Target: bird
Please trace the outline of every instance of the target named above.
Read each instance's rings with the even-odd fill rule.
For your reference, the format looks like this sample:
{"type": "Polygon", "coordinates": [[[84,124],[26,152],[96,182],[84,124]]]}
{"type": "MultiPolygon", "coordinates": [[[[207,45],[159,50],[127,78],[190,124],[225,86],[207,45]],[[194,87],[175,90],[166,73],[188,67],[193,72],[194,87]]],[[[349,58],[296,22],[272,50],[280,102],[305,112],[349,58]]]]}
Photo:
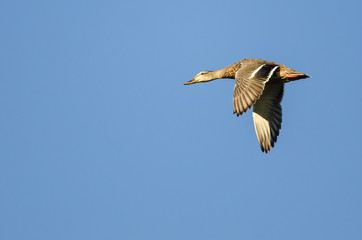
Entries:
{"type": "Polygon", "coordinates": [[[265,60],[247,58],[216,71],[202,71],[196,75],[193,79],[184,83],[184,85],[188,85],[198,83],[207,82],[222,78],[235,79],[235,83],[233,95],[233,113],[240,116],[253,106],[253,117],[255,130],[258,141],[262,151],[268,153],[276,142],[281,128],[282,118],[282,110],[281,103],[284,92],[284,83],[301,79],[310,78],[307,74],[296,71],[281,64],[265,60]]]}

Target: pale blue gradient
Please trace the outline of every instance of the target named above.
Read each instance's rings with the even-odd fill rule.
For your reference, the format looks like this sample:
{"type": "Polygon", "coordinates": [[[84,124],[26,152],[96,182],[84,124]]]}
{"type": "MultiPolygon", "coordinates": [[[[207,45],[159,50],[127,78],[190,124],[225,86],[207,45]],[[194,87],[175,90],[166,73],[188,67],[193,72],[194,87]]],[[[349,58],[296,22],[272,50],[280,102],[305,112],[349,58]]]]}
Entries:
{"type": "Polygon", "coordinates": [[[0,239],[71,240],[87,239],[162,240],[274,239],[279,240],[362,239],[362,159],[361,155],[362,61],[361,1],[125,1],[16,1],[2,0],[0,12],[0,239]],[[312,78],[286,84],[283,102],[283,123],[276,147],[268,154],[262,153],[257,141],[250,111],[239,118],[232,114],[233,80],[220,80],[204,84],[182,85],[200,71],[220,69],[244,58],[261,58],[281,63],[308,74],[312,78]]]}

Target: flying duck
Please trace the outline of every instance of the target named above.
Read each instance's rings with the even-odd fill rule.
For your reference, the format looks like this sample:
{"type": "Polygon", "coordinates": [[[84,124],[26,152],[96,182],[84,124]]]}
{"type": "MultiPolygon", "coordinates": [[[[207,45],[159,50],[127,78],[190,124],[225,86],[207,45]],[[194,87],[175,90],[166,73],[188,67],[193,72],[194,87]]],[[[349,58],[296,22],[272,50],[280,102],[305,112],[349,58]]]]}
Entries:
{"type": "Polygon", "coordinates": [[[281,64],[269,61],[257,59],[243,59],[242,61],[235,63],[220,70],[214,71],[203,71],[199,73],[191,80],[184,83],[186,85],[203,82],[208,82],[217,79],[226,78],[235,79],[235,84],[233,96],[233,108],[234,114],[241,115],[253,106],[253,115],[255,131],[262,151],[267,153],[274,145],[277,140],[281,127],[282,117],[282,109],[281,105],[284,89],[284,83],[310,77],[305,74],[289,68],[281,64]]]}

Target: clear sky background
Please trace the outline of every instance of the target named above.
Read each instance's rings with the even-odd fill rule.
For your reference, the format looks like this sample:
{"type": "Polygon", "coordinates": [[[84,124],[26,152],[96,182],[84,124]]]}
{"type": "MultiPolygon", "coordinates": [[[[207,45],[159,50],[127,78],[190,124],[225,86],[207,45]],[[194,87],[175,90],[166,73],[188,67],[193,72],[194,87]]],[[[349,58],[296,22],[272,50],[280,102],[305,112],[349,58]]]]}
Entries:
{"type": "Polygon", "coordinates": [[[16,1],[2,0],[0,11],[0,239],[72,240],[87,239],[161,240],[224,239],[350,239],[362,240],[362,162],[361,152],[362,24],[362,1],[187,1],[16,1]],[[275,148],[267,154],[261,152],[254,130],[251,111],[238,118],[232,112],[233,80],[225,79],[204,84],[182,85],[200,71],[220,69],[244,58],[259,58],[274,61],[308,74],[311,78],[287,84],[285,88],[282,129],[275,148]]]}

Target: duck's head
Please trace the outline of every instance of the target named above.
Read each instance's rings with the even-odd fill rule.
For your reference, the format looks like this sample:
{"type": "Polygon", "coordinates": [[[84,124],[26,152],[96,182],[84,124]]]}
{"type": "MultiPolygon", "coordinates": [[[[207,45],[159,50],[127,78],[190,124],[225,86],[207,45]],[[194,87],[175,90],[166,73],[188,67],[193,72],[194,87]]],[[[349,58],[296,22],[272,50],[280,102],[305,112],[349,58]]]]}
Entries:
{"type": "Polygon", "coordinates": [[[213,71],[203,71],[199,73],[193,78],[193,79],[189,81],[184,83],[184,85],[187,85],[202,82],[206,82],[211,81],[217,78],[214,73],[213,71]]]}

